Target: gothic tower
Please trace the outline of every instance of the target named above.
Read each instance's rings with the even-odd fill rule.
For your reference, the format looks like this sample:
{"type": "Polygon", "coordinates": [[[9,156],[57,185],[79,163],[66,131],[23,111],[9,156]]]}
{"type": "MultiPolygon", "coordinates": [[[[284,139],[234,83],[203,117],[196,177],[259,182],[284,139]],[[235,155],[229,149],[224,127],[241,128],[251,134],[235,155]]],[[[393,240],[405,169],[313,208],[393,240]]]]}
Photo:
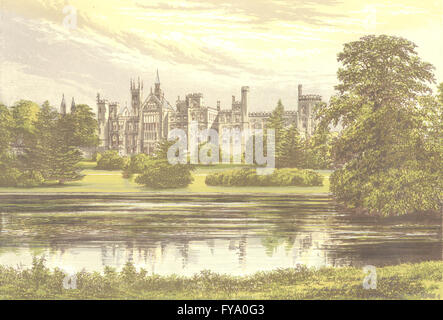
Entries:
{"type": "Polygon", "coordinates": [[[159,76],[158,69],[157,69],[155,85],[154,93],[156,97],[160,99],[162,94],[162,92],[160,86],[160,81],[159,76]]]}
{"type": "Polygon", "coordinates": [[[131,102],[132,110],[133,115],[138,115],[140,110],[141,105],[143,96],[143,83],[140,83],[140,78],[138,78],[138,80],[137,85],[135,81],[131,79],[130,84],[131,98],[131,102]]]}
{"type": "Polygon", "coordinates": [[[98,134],[100,142],[99,146],[100,146],[102,152],[108,148],[109,142],[109,134],[108,125],[109,127],[108,118],[107,101],[103,99],[100,98],[100,94],[98,92],[97,97],[97,105],[98,111],[97,109],[98,121],[98,134]]]}

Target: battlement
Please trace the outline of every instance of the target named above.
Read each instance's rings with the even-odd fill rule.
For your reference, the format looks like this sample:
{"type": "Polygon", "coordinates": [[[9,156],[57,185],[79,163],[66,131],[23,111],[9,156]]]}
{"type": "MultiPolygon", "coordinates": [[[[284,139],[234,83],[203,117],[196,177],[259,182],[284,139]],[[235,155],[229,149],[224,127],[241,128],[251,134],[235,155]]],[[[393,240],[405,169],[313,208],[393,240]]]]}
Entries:
{"type": "Polygon", "coordinates": [[[272,113],[270,112],[251,112],[250,114],[249,112],[249,117],[267,117],[271,116],[272,113]]]}
{"type": "Polygon", "coordinates": [[[319,95],[309,94],[307,95],[300,95],[299,97],[299,101],[321,101],[322,97],[319,95]]]}
{"type": "Polygon", "coordinates": [[[203,97],[203,94],[201,93],[190,93],[186,95],[186,97],[193,98],[199,98],[203,97]]]}

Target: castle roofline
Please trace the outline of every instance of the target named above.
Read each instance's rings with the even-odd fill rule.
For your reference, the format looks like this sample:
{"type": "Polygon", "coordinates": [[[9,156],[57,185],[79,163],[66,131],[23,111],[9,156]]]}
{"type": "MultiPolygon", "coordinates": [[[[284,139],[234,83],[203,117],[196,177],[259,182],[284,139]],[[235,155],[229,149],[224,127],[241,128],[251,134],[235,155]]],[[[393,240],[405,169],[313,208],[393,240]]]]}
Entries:
{"type": "Polygon", "coordinates": [[[321,95],[307,94],[309,95],[301,95],[299,96],[299,100],[320,100],[322,99],[321,95]]]}

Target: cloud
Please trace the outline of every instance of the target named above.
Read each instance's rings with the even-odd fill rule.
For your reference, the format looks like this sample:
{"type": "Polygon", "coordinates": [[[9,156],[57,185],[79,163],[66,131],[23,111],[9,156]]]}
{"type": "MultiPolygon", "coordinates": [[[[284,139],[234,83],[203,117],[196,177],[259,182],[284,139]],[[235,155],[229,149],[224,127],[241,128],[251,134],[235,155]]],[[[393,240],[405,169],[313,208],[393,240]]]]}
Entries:
{"type": "MultiPolygon", "coordinates": [[[[130,76],[138,75],[151,77],[156,68],[160,68],[165,85],[169,86],[171,95],[185,94],[187,89],[207,92],[210,101],[215,101],[222,95],[228,96],[238,91],[238,87],[246,84],[251,87],[251,101],[256,108],[272,104],[280,98],[294,99],[297,82],[305,82],[307,89],[327,96],[331,94],[337,68],[336,55],[342,48],[343,43],[355,40],[369,32],[402,35],[418,43],[426,60],[441,65],[441,45],[434,42],[441,30],[443,5],[436,6],[433,1],[397,0],[389,2],[374,0],[371,5],[376,9],[376,22],[373,29],[367,29],[368,13],[364,4],[356,1],[312,0],[228,0],[221,2],[217,0],[164,0],[160,1],[86,0],[67,1],[63,0],[0,0],[3,7],[0,28],[3,32],[2,62],[20,67],[20,76],[28,75],[36,82],[35,86],[46,86],[54,81],[63,85],[69,85],[82,96],[91,95],[90,102],[94,103],[95,91],[109,92],[114,100],[128,100],[126,87],[130,76]],[[69,31],[63,28],[63,8],[68,3],[76,7],[78,15],[78,29],[69,31]]],[[[22,85],[14,81],[18,88],[22,85]]],[[[32,91],[38,96],[37,89],[32,91]]]]}

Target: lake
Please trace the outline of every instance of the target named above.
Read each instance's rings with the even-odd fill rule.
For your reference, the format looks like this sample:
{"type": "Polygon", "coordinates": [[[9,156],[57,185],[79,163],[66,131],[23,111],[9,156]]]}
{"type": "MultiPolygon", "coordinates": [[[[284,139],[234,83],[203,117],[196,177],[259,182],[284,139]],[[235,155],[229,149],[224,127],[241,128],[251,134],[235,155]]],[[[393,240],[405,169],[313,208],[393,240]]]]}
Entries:
{"type": "Polygon", "coordinates": [[[337,206],[327,195],[215,195],[147,194],[60,194],[0,194],[0,265],[26,268],[31,265],[33,256],[44,256],[48,267],[53,268],[58,267],[68,272],[84,270],[102,272],[107,265],[120,270],[128,260],[137,267],[146,269],[149,273],[191,275],[206,269],[219,273],[241,275],[279,268],[295,267],[299,264],[312,267],[331,266],[361,266],[370,265],[381,266],[432,260],[443,260],[442,219],[392,218],[356,217],[337,206]]]}

